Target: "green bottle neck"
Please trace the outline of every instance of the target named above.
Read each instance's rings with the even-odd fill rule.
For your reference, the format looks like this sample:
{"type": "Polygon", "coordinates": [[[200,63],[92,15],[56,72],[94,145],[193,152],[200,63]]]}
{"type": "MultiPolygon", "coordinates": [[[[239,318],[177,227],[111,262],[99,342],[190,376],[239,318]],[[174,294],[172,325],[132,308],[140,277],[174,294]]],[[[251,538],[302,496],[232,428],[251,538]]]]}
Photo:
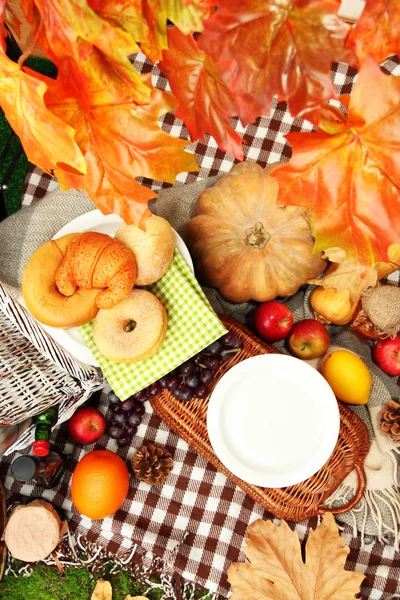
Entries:
{"type": "Polygon", "coordinates": [[[51,407],[44,412],[34,417],[34,421],[37,425],[42,424],[43,424],[47,425],[51,427],[52,426],[57,422],[58,414],[58,408],[56,405],[55,407],[51,407]]]}
{"type": "Polygon", "coordinates": [[[44,440],[48,441],[50,440],[51,430],[51,425],[43,424],[41,423],[36,425],[35,434],[35,440],[44,440]]]}

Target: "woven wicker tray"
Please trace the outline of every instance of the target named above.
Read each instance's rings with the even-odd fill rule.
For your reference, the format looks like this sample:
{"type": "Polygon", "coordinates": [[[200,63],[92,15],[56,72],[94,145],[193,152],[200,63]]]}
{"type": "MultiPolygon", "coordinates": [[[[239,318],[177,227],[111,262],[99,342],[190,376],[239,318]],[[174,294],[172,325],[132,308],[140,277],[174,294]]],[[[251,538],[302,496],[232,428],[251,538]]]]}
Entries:
{"type": "MultiPolygon", "coordinates": [[[[369,442],[367,430],[362,420],[347,407],[339,402],[340,418],[340,429],[339,438],[333,453],[329,460],[315,475],[303,482],[286,488],[264,488],[247,483],[232,474],[219,460],[215,454],[208,437],[206,418],[209,398],[203,399],[194,399],[187,404],[177,399],[165,389],[162,394],[150,400],[154,410],[170,428],[187,442],[195,450],[242,489],[259,504],[276,517],[297,522],[328,510],[323,505],[324,501],[339,485],[351,470],[356,469],[358,476],[358,489],[353,499],[345,506],[328,509],[332,513],[337,514],[347,511],[360,501],[365,489],[365,478],[363,463],[369,448],[369,442]]],[[[244,341],[244,348],[230,360],[222,364],[215,377],[212,388],[229,368],[242,360],[258,354],[277,353],[276,349],[260,341],[244,326],[227,316],[221,316],[224,325],[244,341]]]]}

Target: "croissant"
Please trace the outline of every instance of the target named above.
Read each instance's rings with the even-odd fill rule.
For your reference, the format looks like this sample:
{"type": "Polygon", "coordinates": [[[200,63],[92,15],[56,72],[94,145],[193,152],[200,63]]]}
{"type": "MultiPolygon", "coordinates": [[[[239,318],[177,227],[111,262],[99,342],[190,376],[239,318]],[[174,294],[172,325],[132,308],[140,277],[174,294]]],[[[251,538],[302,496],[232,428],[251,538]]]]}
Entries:
{"type": "Polygon", "coordinates": [[[55,282],[59,292],[65,296],[72,296],[78,288],[87,289],[97,289],[106,288],[95,298],[98,308],[111,308],[130,293],[136,280],[137,274],[137,267],[135,258],[132,252],[121,243],[106,234],[94,232],[85,232],[69,245],[64,257],[56,271],[55,282]]]}

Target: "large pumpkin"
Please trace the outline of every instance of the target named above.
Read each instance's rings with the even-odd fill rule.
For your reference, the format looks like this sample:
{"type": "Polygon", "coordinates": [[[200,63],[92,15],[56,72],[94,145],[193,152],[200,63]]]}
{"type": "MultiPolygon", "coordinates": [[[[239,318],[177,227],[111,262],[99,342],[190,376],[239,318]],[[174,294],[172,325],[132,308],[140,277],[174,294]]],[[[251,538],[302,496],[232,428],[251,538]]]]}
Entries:
{"type": "Polygon", "coordinates": [[[237,165],[211,188],[204,191],[198,199],[195,210],[196,215],[186,226],[185,237],[193,256],[199,277],[206,284],[218,289],[224,297],[233,302],[242,302],[253,300],[264,302],[279,296],[290,296],[311,278],[318,276],[326,268],[326,261],[321,259],[321,253],[313,254],[314,243],[307,218],[307,211],[301,207],[282,207],[275,205],[279,185],[265,170],[255,163],[245,162],[237,165]]]}

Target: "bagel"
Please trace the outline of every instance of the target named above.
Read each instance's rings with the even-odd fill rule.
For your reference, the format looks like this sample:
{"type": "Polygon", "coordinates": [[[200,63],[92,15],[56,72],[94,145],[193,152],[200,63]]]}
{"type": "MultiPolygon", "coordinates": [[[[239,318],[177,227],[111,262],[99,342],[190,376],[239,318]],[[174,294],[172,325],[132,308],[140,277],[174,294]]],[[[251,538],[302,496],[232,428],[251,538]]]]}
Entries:
{"type": "Polygon", "coordinates": [[[51,327],[64,328],[79,326],[93,319],[98,311],[96,299],[101,290],[97,289],[86,290],[78,288],[73,295],[66,297],[58,291],[55,281],[55,273],[62,261],[68,246],[82,234],[72,233],[55,240],[51,240],[45,243],[37,249],[27,262],[22,279],[22,292],[25,304],[30,313],[40,322],[51,327]]]}
{"type": "Polygon", "coordinates": [[[135,288],[120,303],[109,309],[100,309],[94,321],[93,335],[96,346],[102,355],[113,362],[130,364],[141,361],[157,353],[161,347],[165,337],[168,321],[167,314],[164,307],[155,295],[147,291],[135,288]]]}
{"type": "Polygon", "coordinates": [[[167,271],[173,259],[175,246],[173,230],[168,222],[164,218],[153,215],[145,221],[145,231],[134,225],[121,225],[116,234],[115,239],[123,243],[126,247],[130,249],[134,255],[137,263],[138,271],[136,282],[136,286],[147,286],[159,280],[167,271]]]}

